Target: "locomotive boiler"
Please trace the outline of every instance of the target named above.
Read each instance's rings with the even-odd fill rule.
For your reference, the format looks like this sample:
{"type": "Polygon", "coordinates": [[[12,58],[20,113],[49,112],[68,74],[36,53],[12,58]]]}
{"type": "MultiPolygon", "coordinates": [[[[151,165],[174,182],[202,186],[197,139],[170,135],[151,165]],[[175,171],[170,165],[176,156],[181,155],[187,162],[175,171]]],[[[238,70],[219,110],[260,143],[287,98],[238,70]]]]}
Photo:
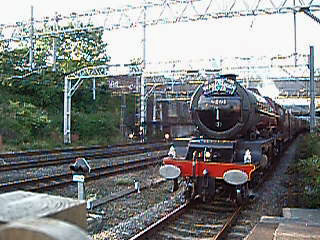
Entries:
{"type": "Polygon", "coordinates": [[[187,198],[201,197],[205,201],[212,199],[219,192],[223,192],[240,205],[250,197],[250,191],[281,152],[285,144],[306,125],[301,123],[285,109],[270,98],[261,96],[256,89],[246,89],[236,81],[236,75],[228,75],[221,75],[210,80],[197,88],[192,97],[190,105],[190,110],[193,122],[197,126],[198,136],[193,138],[189,142],[186,157],[180,158],[169,156],[164,159],[164,165],[160,169],[160,174],[168,179],[173,179],[177,184],[177,177],[182,175],[185,185],[185,191],[187,198]]]}

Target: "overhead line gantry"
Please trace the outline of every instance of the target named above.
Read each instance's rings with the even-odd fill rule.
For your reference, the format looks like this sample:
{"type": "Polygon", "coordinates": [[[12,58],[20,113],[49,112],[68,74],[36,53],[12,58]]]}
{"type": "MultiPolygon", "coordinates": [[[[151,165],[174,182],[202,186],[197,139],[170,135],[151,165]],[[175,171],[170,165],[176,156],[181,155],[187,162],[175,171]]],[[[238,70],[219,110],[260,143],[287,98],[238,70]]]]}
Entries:
{"type": "Polygon", "coordinates": [[[30,43],[30,70],[33,69],[32,57],[33,51],[33,39],[41,37],[53,37],[62,34],[78,31],[110,31],[120,29],[129,29],[138,27],[142,27],[144,32],[143,47],[143,63],[140,86],[141,98],[141,123],[144,124],[145,80],[144,73],[146,61],[145,44],[146,46],[146,27],[161,24],[169,24],[185,22],[206,21],[215,19],[265,15],[284,14],[296,13],[303,11],[306,15],[320,10],[320,0],[301,0],[297,1],[281,0],[268,0],[264,1],[258,0],[169,0],[160,1],[150,0],[144,0],[142,4],[132,5],[128,5],[122,8],[115,8],[107,7],[103,9],[95,9],[88,11],[78,13],[74,12],[68,15],[64,15],[56,13],[54,16],[35,19],[32,12],[30,21],[17,22],[16,24],[0,24],[0,41],[17,41],[29,39],[30,43]],[[71,23],[72,28],[66,28],[71,23]]]}
{"type": "Polygon", "coordinates": [[[101,9],[94,9],[78,13],[73,12],[68,15],[57,14],[30,21],[22,21],[15,24],[0,24],[0,32],[1,36],[0,40],[19,40],[31,37],[23,29],[29,29],[30,23],[34,24],[34,36],[45,36],[64,33],[70,30],[59,27],[65,23],[72,23],[73,28],[70,31],[99,30],[105,30],[109,31],[113,30],[122,29],[135,28],[141,26],[151,26],[161,24],[168,24],[182,22],[191,22],[195,21],[237,17],[295,13],[303,11],[310,13],[315,12],[320,10],[320,0],[303,0],[297,1],[282,0],[278,1],[272,0],[263,1],[259,0],[226,0],[222,1],[218,0],[166,0],[161,2],[153,0],[139,5],[128,5],[122,8],[114,8],[108,7],[101,9]],[[12,30],[10,35],[6,37],[5,31],[12,30]],[[144,11],[149,11],[145,20],[144,11]],[[58,22],[58,28],[53,28],[58,22]]]}

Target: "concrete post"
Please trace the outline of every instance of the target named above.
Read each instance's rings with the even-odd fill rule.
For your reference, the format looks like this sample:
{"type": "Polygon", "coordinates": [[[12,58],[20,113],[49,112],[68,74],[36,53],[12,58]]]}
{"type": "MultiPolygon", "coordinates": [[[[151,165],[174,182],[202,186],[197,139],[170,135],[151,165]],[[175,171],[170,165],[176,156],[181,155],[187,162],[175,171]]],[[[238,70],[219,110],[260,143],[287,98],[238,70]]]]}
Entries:
{"type": "Polygon", "coordinates": [[[315,88],[314,69],[314,47],[312,46],[310,46],[309,66],[310,70],[310,131],[312,134],[315,130],[315,88]]]}

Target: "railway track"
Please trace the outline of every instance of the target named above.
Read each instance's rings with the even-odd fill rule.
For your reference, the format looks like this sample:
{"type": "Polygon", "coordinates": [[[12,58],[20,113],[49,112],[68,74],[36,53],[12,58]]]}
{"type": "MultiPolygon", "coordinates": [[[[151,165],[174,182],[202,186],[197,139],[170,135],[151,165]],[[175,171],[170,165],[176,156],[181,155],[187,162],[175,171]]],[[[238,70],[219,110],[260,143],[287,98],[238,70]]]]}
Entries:
{"type": "Polygon", "coordinates": [[[228,240],[229,239],[241,239],[246,235],[236,230],[231,233],[228,232],[230,228],[235,222],[241,211],[242,207],[238,207],[233,204],[229,203],[224,200],[217,200],[211,205],[203,204],[196,200],[191,202],[187,202],[171,212],[143,231],[132,237],[130,240],[151,239],[181,239],[179,240],[188,239],[212,239],[217,240],[224,239],[228,233],[228,240]]]}
{"type": "Polygon", "coordinates": [[[96,145],[88,147],[82,146],[73,147],[67,148],[57,148],[49,150],[31,150],[27,151],[7,152],[1,152],[0,155],[0,159],[10,159],[30,157],[34,156],[43,155],[48,155],[59,154],[63,153],[67,154],[71,152],[77,152],[94,151],[104,149],[111,149],[127,147],[132,146],[132,147],[145,145],[157,143],[166,143],[163,141],[154,141],[152,142],[137,142],[126,144],[104,145],[96,145]]]}
{"type": "Polygon", "coordinates": [[[152,143],[139,143],[122,145],[106,146],[81,147],[64,149],[47,150],[41,151],[42,150],[24,152],[10,153],[0,153],[0,172],[24,169],[31,168],[35,168],[58,165],[61,164],[69,164],[74,162],[75,158],[79,157],[83,157],[87,159],[95,159],[110,158],[116,156],[126,156],[133,155],[146,152],[157,151],[168,149],[168,144],[164,142],[156,142],[152,143]]]}
{"type": "MultiPolygon", "coordinates": [[[[16,190],[21,190],[34,191],[45,190],[73,183],[73,175],[71,171],[65,173],[35,178],[25,179],[13,181],[6,182],[0,184],[0,192],[4,192],[16,190]]],[[[156,164],[161,162],[163,157],[167,155],[165,154],[154,157],[144,158],[132,160],[124,160],[114,163],[92,168],[90,173],[85,177],[86,181],[90,181],[104,177],[112,176],[117,174],[121,174],[126,172],[143,168],[147,166],[156,164]]]]}
{"type": "MultiPolygon", "coordinates": [[[[248,234],[252,228],[250,220],[251,211],[246,209],[242,206],[238,207],[230,202],[228,203],[225,197],[220,201],[216,200],[211,205],[197,202],[197,201],[187,202],[171,212],[143,231],[130,238],[130,240],[151,239],[168,239],[193,240],[197,239],[213,240],[228,239],[235,240],[244,239],[248,234]]],[[[276,160],[272,165],[270,170],[255,187],[254,190],[256,190],[269,178],[270,178],[278,162],[276,160]]]]}

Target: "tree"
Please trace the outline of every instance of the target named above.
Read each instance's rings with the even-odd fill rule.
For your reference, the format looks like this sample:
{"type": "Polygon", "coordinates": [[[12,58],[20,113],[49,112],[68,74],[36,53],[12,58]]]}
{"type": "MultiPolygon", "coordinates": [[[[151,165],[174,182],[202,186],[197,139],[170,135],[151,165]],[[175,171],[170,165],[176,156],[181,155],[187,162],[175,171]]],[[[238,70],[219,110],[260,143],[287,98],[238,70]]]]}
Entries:
{"type": "MultiPolygon", "coordinates": [[[[103,39],[103,30],[77,30],[71,23],[69,25],[59,29],[60,33],[55,35],[39,36],[35,36],[34,41],[34,65],[36,69],[44,69],[30,74],[29,70],[30,66],[29,59],[29,39],[24,39],[18,43],[14,43],[11,49],[8,42],[0,41],[0,74],[2,85],[15,86],[21,89],[27,88],[28,92],[34,88],[36,84],[44,84],[54,87],[57,83],[61,83],[61,79],[64,75],[88,66],[92,66],[106,64],[110,59],[107,53],[107,44],[103,39]],[[56,65],[57,67],[57,72],[53,74],[51,71],[45,71],[52,66],[53,50],[53,44],[55,38],[57,53],[56,51],[57,59],[56,65]],[[22,78],[10,79],[13,76],[25,76],[22,78]]],[[[88,29],[93,29],[91,24],[81,27],[88,29]]],[[[47,32],[53,31],[53,26],[47,26],[47,32]]],[[[28,29],[23,30],[28,33],[28,29]]]]}
{"type": "MultiPolygon", "coordinates": [[[[57,61],[58,71],[64,74],[78,70],[84,67],[105,64],[111,60],[107,53],[107,43],[103,39],[103,30],[78,30],[70,23],[69,25],[61,28],[60,30],[62,33],[56,35],[42,36],[36,36],[34,40],[34,60],[36,68],[43,68],[50,67],[50,61],[52,64],[53,52],[53,46],[54,38],[56,41],[57,53],[57,61]]],[[[0,74],[5,74],[10,75],[17,74],[22,71],[28,70],[30,66],[29,59],[29,40],[27,39],[15,44],[15,48],[8,48],[9,43],[4,41],[0,42],[0,74]]],[[[82,28],[94,29],[92,25],[83,25],[82,28]]],[[[53,31],[53,26],[46,28],[50,31],[53,31]]],[[[23,30],[28,34],[28,29],[23,30]]]]}
{"type": "Polygon", "coordinates": [[[1,41],[0,44],[0,73],[1,75],[6,77],[14,75],[19,74],[23,71],[23,69],[27,64],[27,55],[28,49],[23,47],[18,47],[14,49],[10,48],[9,43],[10,42],[5,41],[1,41]]]}
{"type": "MultiPolygon", "coordinates": [[[[103,31],[99,30],[77,30],[71,25],[64,27],[65,33],[62,33],[55,37],[57,49],[57,61],[58,71],[65,73],[76,71],[84,67],[105,64],[111,60],[107,53],[107,43],[103,41],[103,31]]],[[[36,51],[35,58],[37,64],[42,64],[45,62],[49,62],[53,55],[53,37],[41,39],[37,39],[35,46],[36,51]]],[[[92,27],[92,25],[84,26],[85,27],[92,27]]]]}

